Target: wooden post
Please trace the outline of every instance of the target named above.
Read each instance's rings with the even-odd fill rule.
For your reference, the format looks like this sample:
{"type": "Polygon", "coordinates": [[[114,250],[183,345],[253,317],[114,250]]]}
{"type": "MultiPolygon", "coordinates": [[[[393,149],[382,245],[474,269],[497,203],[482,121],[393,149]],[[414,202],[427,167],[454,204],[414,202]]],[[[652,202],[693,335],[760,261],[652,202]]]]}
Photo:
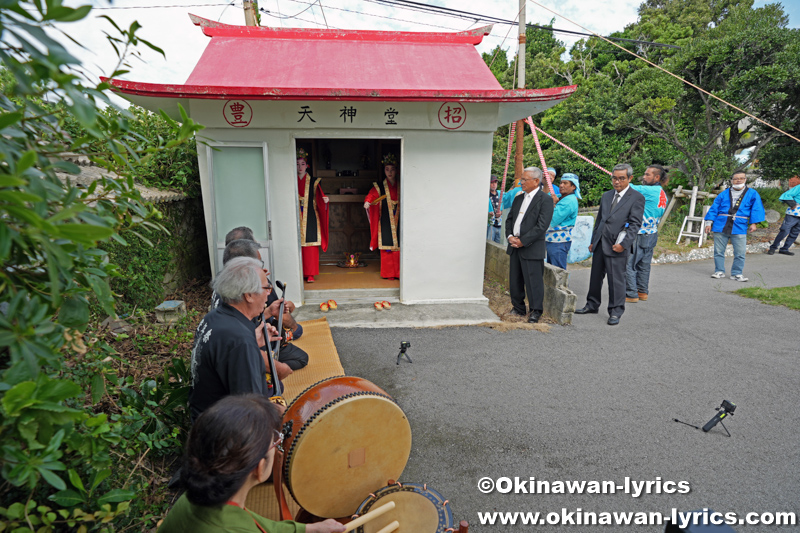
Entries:
{"type": "MultiPolygon", "coordinates": [[[[519,17],[518,32],[519,36],[518,59],[518,89],[525,89],[525,60],[526,38],[526,14],[525,12],[526,0],[519,0],[519,17]]],[[[517,122],[516,129],[515,173],[515,180],[522,179],[524,165],[523,161],[524,151],[524,141],[525,123],[522,119],[517,122]]]]}
{"type": "Polygon", "coordinates": [[[258,26],[256,14],[256,10],[258,7],[257,0],[243,0],[243,4],[246,26],[258,26]]]}

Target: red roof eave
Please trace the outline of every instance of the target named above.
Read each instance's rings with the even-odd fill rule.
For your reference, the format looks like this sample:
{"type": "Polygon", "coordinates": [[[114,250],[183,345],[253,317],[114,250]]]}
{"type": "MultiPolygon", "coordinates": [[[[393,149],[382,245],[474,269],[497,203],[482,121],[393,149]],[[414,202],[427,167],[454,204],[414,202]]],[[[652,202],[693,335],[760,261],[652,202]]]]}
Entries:
{"type": "Polygon", "coordinates": [[[355,89],[234,87],[187,85],[178,85],[146,83],[100,78],[105,82],[110,83],[114,91],[124,94],[151,97],[182,99],[212,99],[293,100],[404,101],[452,101],[497,103],[502,102],[527,102],[561,100],[568,98],[577,89],[576,85],[544,89],[527,90],[523,89],[511,90],[449,91],[397,89],[383,89],[377,90],[355,89]]]}

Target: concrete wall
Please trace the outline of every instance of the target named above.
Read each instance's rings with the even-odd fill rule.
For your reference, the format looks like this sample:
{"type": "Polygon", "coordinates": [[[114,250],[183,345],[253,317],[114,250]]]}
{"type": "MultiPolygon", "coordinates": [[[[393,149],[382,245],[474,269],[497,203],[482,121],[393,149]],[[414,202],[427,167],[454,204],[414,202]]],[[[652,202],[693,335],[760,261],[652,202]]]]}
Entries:
{"type": "MultiPolygon", "coordinates": [[[[571,324],[576,305],[577,298],[574,292],[569,289],[569,272],[545,263],[544,278],[545,291],[543,304],[544,308],[544,315],[552,319],[561,325],[571,324]]],[[[506,252],[506,247],[490,241],[485,241],[485,251],[486,275],[502,283],[507,287],[509,286],[509,265],[510,257],[506,252]]]]}
{"type": "MultiPolygon", "coordinates": [[[[301,102],[253,102],[254,120],[248,128],[231,128],[221,122],[220,101],[192,102],[191,116],[208,127],[198,136],[216,142],[267,142],[268,152],[269,205],[272,226],[274,275],[288,285],[287,298],[302,302],[302,287],[294,139],[316,138],[401,139],[401,275],[400,298],[403,303],[486,302],[482,289],[488,177],[490,173],[492,138],[497,111],[497,104],[474,104],[466,106],[469,122],[457,131],[446,130],[439,126],[437,113],[442,103],[398,103],[394,105],[416,130],[385,128],[379,120],[368,124],[375,129],[342,127],[341,118],[333,125],[322,120],[324,110],[330,115],[345,104],[338,102],[314,102],[313,106],[319,122],[306,129],[297,128],[296,109],[301,102]]],[[[209,148],[197,142],[207,228],[210,233],[212,200],[207,161],[209,148]]],[[[382,116],[385,104],[357,103],[359,113],[371,111],[373,116],[382,116]]],[[[209,257],[213,258],[217,251],[209,238],[209,257]]]]}

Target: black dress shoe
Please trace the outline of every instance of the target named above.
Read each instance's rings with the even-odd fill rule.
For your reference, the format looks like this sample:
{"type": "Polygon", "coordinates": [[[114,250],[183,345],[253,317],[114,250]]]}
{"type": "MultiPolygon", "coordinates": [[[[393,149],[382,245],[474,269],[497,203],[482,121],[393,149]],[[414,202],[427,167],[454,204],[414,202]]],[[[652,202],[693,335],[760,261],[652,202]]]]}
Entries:
{"type": "Polygon", "coordinates": [[[766,251],[766,253],[769,255],[774,255],[775,251],[775,250],[771,248],[766,251]]]}
{"type": "Polygon", "coordinates": [[[620,317],[618,316],[613,315],[611,316],[610,316],[607,323],[609,324],[607,325],[618,325],[620,321],[620,317]]]}
{"type": "Polygon", "coordinates": [[[785,255],[794,256],[795,254],[796,253],[786,250],[787,251],[781,250],[777,253],[785,255]]]}
{"type": "Polygon", "coordinates": [[[541,317],[542,313],[540,312],[532,311],[527,321],[529,323],[538,323],[541,317]]]}
{"type": "Polygon", "coordinates": [[[518,311],[517,310],[512,308],[512,309],[509,314],[515,316],[526,316],[526,313],[518,311]]]}
{"type": "Polygon", "coordinates": [[[582,308],[578,309],[575,310],[575,314],[580,314],[578,315],[587,314],[597,314],[599,310],[590,308],[589,309],[588,305],[582,308]]]}

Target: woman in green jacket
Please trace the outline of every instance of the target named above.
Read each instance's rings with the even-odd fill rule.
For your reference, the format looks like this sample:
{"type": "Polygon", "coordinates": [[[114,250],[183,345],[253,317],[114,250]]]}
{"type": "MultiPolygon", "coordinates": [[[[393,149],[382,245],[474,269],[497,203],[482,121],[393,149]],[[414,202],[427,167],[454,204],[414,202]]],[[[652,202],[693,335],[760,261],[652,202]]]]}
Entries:
{"type": "Polygon", "coordinates": [[[306,525],[291,521],[275,522],[251,512],[245,506],[246,497],[252,488],[268,479],[272,470],[276,447],[283,440],[278,431],[280,417],[274,404],[262,395],[249,394],[224,398],[202,413],[195,423],[188,437],[181,479],[186,491],[177,501],[160,527],[157,533],[240,533],[342,533],[346,527],[333,519],[306,525]]]}

